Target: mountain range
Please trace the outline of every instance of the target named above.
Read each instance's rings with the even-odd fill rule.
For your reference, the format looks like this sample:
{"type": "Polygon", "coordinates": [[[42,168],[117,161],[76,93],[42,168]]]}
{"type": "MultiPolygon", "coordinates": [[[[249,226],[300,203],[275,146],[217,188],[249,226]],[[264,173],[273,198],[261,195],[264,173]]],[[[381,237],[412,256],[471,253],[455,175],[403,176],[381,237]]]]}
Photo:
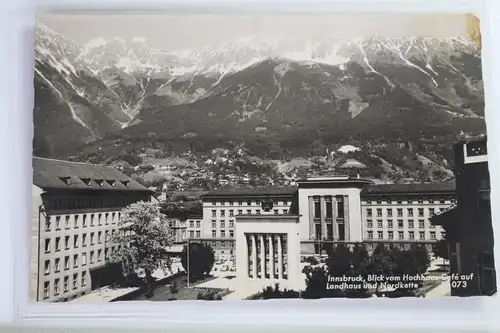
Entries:
{"type": "Polygon", "coordinates": [[[272,38],[265,40],[249,37],[217,45],[209,45],[189,50],[164,51],[151,48],[141,37],[130,40],[97,38],[84,45],[79,45],[39,22],[36,29],[34,133],[34,155],[54,157],[73,155],[109,144],[119,145],[124,139],[148,140],[152,138],[192,150],[205,150],[223,147],[228,148],[243,144],[255,154],[278,158],[287,155],[304,155],[316,148],[325,149],[331,144],[396,144],[408,142],[434,152],[446,149],[459,135],[477,135],[485,132],[484,99],[480,51],[475,44],[464,38],[403,37],[393,38],[372,36],[343,40],[328,38],[319,41],[272,38]]]}

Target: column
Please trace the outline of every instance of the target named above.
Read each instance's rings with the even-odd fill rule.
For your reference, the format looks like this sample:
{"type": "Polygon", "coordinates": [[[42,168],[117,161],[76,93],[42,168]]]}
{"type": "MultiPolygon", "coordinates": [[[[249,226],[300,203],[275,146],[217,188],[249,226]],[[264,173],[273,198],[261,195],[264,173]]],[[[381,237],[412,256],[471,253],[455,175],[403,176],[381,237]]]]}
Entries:
{"type": "Polygon", "coordinates": [[[254,280],[257,276],[257,255],[256,238],[255,240],[256,235],[255,234],[251,234],[250,237],[251,237],[252,247],[252,277],[254,280]]]}
{"type": "MultiPolygon", "coordinates": [[[[326,204],[325,197],[321,195],[320,199],[321,219],[320,221],[321,225],[321,229],[322,239],[320,240],[326,239],[327,232],[326,221],[326,204]]],[[[322,247],[323,246],[319,247],[322,248],[322,247]]]]}
{"type": "Polygon", "coordinates": [[[282,279],[283,277],[283,255],[282,248],[281,235],[278,234],[276,238],[277,240],[277,244],[278,266],[278,279],[282,279]]]}
{"type": "Polygon", "coordinates": [[[333,240],[335,240],[337,241],[339,237],[338,224],[337,222],[338,214],[337,200],[335,196],[332,196],[332,207],[333,211],[332,226],[332,232],[333,240]]]}
{"type": "Polygon", "coordinates": [[[269,242],[269,269],[270,279],[274,279],[275,270],[274,259],[274,247],[273,245],[274,235],[270,234],[268,238],[269,242]]]}
{"type": "Polygon", "coordinates": [[[266,235],[262,234],[260,236],[259,234],[260,242],[260,248],[261,266],[261,279],[265,279],[266,265],[266,259],[265,242],[264,238],[265,236],[266,235]]]}
{"type": "Polygon", "coordinates": [[[346,241],[350,241],[351,240],[350,233],[350,226],[349,207],[349,196],[344,196],[343,203],[344,201],[344,223],[345,235],[345,239],[346,241]]]}
{"type": "Polygon", "coordinates": [[[309,198],[308,196],[309,208],[309,240],[314,240],[316,235],[315,231],[314,214],[314,200],[312,196],[310,196],[309,198]]]}

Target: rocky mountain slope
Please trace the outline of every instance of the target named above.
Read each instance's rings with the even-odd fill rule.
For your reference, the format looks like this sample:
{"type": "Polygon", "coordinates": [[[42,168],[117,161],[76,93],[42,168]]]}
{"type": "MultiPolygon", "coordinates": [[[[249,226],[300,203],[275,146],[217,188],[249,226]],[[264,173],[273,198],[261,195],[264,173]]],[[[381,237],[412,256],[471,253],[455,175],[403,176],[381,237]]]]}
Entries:
{"type": "Polygon", "coordinates": [[[82,47],[39,23],[37,29],[35,79],[35,129],[34,152],[46,156],[66,156],[112,146],[117,150],[123,149],[124,142],[157,146],[168,151],[206,151],[217,148],[233,148],[242,144],[254,155],[278,159],[322,153],[327,148],[337,143],[379,147],[411,144],[419,153],[430,152],[439,158],[448,158],[449,148],[459,134],[478,134],[485,131],[484,106],[480,53],[474,44],[460,38],[437,39],[429,37],[386,38],[377,36],[347,40],[324,39],[320,41],[273,39],[265,40],[250,38],[183,51],[163,51],[152,49],[140,38],[129,41],[97,39],[82,47]]]}

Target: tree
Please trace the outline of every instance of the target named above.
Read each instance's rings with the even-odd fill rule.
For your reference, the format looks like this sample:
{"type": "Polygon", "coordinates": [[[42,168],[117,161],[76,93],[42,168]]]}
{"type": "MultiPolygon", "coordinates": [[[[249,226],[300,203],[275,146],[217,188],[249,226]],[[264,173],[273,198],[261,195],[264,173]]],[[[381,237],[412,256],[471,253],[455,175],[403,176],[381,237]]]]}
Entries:
{"type": "Polygon", "coordinates": [[[140,201],[125,208],[122,212],[122,217],[118,225],[118,232],[112,237],[111,242],[119,245],[119,250],[112,254],[110,261],[121,264],[123,271],[127,273],[133,272],[139,269],[144,271],[147,288],[146,296],[150,298],[153,294],[153,280],[152,273],[156,270],[160,269],[166,272],[171,270],[171,259],[166,253],[166,248],[172,245],[172,234],[165,215],[160,212],[160,208],[157,203],[140,201]]]}
{"type": "Polygon", "coordinates": [[[422,274],[426,272],[430,266],[431,261],[429,253],[426,247],[422,245],[417,245],[416,247],[412,249],[413,254],[415,258],[417,273],[422,274]]]}
{"type": "Polygon", "coordinates": [[[188,268],[187,247],[185,245],[181,254],[181,262],[183,267],[185,271],[189,273],[189,277],[192,278],[197,279],[209,274],[211,271],[215,262],[215,258],[214,251],[209,245],[197,243],[189,243],[189,266],[188,268]]]}
{"type": "MultiPolygon", "coordinates": [[[[391,255],[391,251],[386,248],[384,244],[378,244],[374,250],[372,254],[370,268],[370,273],[376,275],[386,276],[390,276],[394,273],[395,265],[393,258],[391,255]]],[[[379,282],[376,282],[377,285],[376,292],[378,292],[379,286],[379,282]]]]}

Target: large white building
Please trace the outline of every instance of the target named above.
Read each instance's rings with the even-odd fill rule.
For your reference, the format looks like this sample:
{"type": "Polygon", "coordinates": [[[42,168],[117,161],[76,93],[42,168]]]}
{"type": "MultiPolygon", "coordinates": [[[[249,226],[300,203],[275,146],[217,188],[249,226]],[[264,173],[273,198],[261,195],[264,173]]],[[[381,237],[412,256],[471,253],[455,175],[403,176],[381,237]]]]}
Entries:
{"type": "MultiPolygon", "coordinates": [[[[297,215],[299,219],[298,225],[300,244],[300,254],[304,256],[325,253],[332,244],[340,242],[351,243],[366,242],[369,247],[378,242],[405,244],[416,242],[430,245],[443,237],[444,233],[440,227],[435,227],[429,222],[429,218],[439,211],[449,208],[455,201],[455,183],[427,184],[375,184],[369,180],[344,176],[333,177],[313,177],[298,182],[298,187],[278,188],[225,188],[203,195],[203,218],[199,234],[193,229],[193,237],[211,242],[218,257],[229,258],[234,255],[234,243],[238,217],[256,215],[297,215]],[[271,208],[262,206],[267,202],[273,203],[271,208]]],[[[200,216],[192,218],[192,222],[199,221],[200,216]]]]}
{"type": "MultiPolygon", "coordinates": [[[[229,259],[235,255],[235,239],[236,217],[242,215],[259,215],[263,214],[284,215],[288,214],[295,194],[297,190],[295,188],[285,187],[253,188],[247,187],[228,187],[210,192],[202,196],[203,206],[203,219],[201,225],[201,229],[193,229],[195,237],[200,230],[201,239],[210,240],[210,244],[214,249],[217,257],[229,259]],[[268,211],[262,208],[262,203],[270,200],[274,206],[268,211]]],[[[197,225],[199,215],[188,219],[188,224],[192,221],[197,225]]]]}
{"type": "Polygon", "coordinates": [[[113,168],[104,166],[40,158],[34,157],[33,161],[32,218],[31,298],[36,301],[67,301],[85,294],[112,282],[113,274],[106,263],[111,253],[118,249],[118,245],[109,242],[111,237],[117,230],[122,208],[135,202],[151,200],[152,192],[124,174],[113,168]]]}

